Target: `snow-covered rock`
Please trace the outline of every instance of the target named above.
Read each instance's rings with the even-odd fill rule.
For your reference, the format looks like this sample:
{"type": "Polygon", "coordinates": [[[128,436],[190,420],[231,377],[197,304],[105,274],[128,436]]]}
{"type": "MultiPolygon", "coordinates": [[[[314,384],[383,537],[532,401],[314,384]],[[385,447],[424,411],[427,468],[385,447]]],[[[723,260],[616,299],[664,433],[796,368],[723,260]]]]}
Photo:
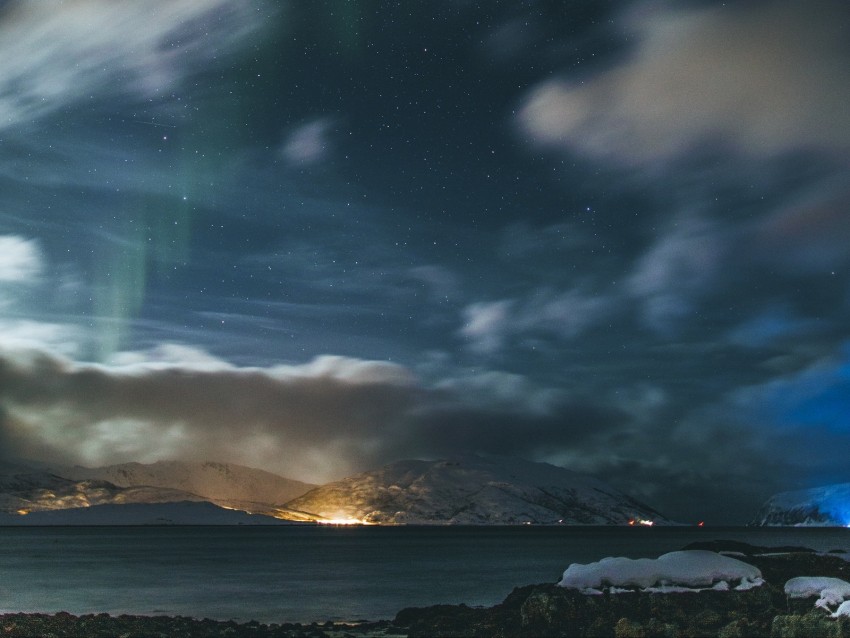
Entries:
{"type": "Polygon", "coordinates": [[[831,617],[836,618],[843,616],[850,616],[850,601],[843,601],[836,611],[831,614],[831,617]]]}
{"type": "Polygon", "coordinates": [[[412,460],[402,461],[319,487],[286,504],[288,509],[301,511],[320,519],[350,522],[389,524],[549,524],[625,525],[636,519],[668,522],[660,513],[598,480],[549,464],[504,458],[484,459],[473,455],[452,460],[426,461],[412,460]]]}
{"type": "MultiPolygon", "coordinates": [[[[828,610],[832,606],[839,605],[843,607],[844,601],[850,598],[850,583],[841,579],[832,577],[795,577],[787,581],[784,588],[785,594],[790,598],[806,598],[818,596],[815,606],[828,610]]],[[[848,613],[848,610],[841,613],[848,613]]]]}
{"type": "Polygon", "coordinates": [[[762,574],[758,568],[735,558],[704,550],[685,550],[665,554],[655,559],[644,558],[632,559],[621,557],[609,557],[590,564],[571,564],[564,573],[559,586],[593,594],[602,593],[602,587],[609,587],[612,594],[639,589],[656,593],[665,593],[695,591],[702,589],[728,590],[733,582],[736,590],[745,590],[763,584],[762,574]]]}
{"type": "Polygon", "coordinates": [[[785,492],[774,495],[762,506],[755,519],[755,524],[765,526],[850,526],[850,483],[843,483],[802,490],[785,492]]]}

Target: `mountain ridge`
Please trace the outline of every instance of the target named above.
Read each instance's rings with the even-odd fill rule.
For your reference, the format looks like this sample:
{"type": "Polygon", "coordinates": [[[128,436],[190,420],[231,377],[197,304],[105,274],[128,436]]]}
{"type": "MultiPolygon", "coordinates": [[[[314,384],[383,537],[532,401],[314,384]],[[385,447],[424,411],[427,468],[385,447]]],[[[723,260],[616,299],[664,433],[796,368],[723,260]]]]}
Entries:
{"type": "Polygon", "coordinates": [[[75,508],[42,510],[23,516],[0,512],[0,525],[25,526],[60,525],[64,526],[113,525],[157,525],[292,525],[298,523],[268,516],[223,508],[207,501],[172,501],[156,503],[108,503],[75,508]]]}
{"type": "Polygon", "coordinates": [[[309,513],[323,520],[395,525],[404,524],[548,524],[627,525],[631,521],[642,520],[666,523],[670,521],[654,509],[628,496],[599,480],[548,464],[505,458],[497,459],[468,456],[453,459],[430,461],[404,460],[318,487],[286,504],[290,510],[309,513]]]}
{"type": "Polygon", "coordinates": [[[19,464],[2,464],[0,468],[0,512],[22,515],[34,512],[80,508],[106,504],[147,503],[158,503],[180,501],[203,501],[203,497],[177,489],[143,486],[119,487],[107,481],[94,479],[75,480],[38,467],[30,467],[19,464]]]}
{"type": "Polygon", "coordinates": [[[91,468],[80,466],[55,468],[56,472],[73,479],[91,479],[104,480],[123,488],[141,485],[165,489],[173,489],[196,495],[202,499],[227,508],[284,517],[286,511],[280,506],[317,486],[284,477],[267,471],[236,464],[216,462],[159,461],[148,464],[134,462],[91,468]]]}
{"type": "MultiPolygon", "coordinates": [[[[671,523],[664,515],[595,478],[553,465],[506,457],[467,456],[436,460],[403,460],[317,487],[264,471],[233,464],[165,461],[150,464],[128,463],[95,468],[55,466],[51,467],[0,466],[0,511],[10,515],[79,508],[184,502],[209,503],[221,508],[300,522],[397,525],[418,524],[514,525],[523,524],[622,525],[638,523],[671,523]]],[[[40,517],[49,520],[64,520],[60,514],[40,517]]],[[[110,509],[100,507],[100,521],[110,509]]]]}
{"type": "Polygon", "coordinates": [[[765,502],[756,515],[753,525],[762,526],[836,526],[845,527],[850,526],[850,483],[840,483],[799,490],[788,491],[775,494],[765,502]]]}

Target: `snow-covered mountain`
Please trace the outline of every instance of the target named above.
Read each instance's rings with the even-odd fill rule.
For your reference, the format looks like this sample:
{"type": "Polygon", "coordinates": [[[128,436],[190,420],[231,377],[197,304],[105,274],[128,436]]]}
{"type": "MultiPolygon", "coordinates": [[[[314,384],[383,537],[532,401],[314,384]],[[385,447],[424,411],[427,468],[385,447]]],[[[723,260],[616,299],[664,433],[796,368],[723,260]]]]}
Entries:
{"type": "Polygon", "coordinates": [[[286,478],[261,470],[233,464],[202,462],[160,461],[150,464],[128,463],[97,468],[75,467],[56,468],[56,473],[78,481],[84,479],[106,481],[120,487],[132,487],[145,486],[170,489],[198,496],[192,500],[205,500],[229,508],[274,515],[285,514],[280,506],[317,486],[286,478]]]}
{"type": "Polygon", "coordinates": [[[764,526],[850,526],[850,483],[843,483],[802,490],[785,492],[774,495],[763,505],[756,517],[754,524],[764,526]]]}
{"type": "Polygon", "coordinates": [[[399,462],[319,487],[288,503],[286,507],[329,521],[389,524],[550,524],[625,525],[637,519],[670,522],[658,512],[596,479],[548,464],[506,458],[490,459],[471,456],[453,460],[425,461],[409,460],[399,462]]]}
{"type": "Polygon", "coordinates": [[[263,519],[239,519],[236,510],[291,520],[357,522],[385,524],[626,524],[635,520],[668,522],[661,514],[598,480],[550,465],[505,458],[487,459],[471,456],[453,460],[433,461],[403,461],[317,488],[262,471],[231,464],[162,462],[145,465],[134,463],[97,468],[0,465],[0,512],[23,524],[141,524],[160,521],[181,524],[234,524],[263,519]]]}
{"type": "Polygon", "coordinates": [[[179,501],[202,501],[202,497],[176,489],[139,486],[123,488],[102,480],[76,480],[62,476],[39,467],[32,467],[21,464],[1,464],[0,469],[0,512],[24,513],[85,507],[104,504],[147,503],[157,503],[179,501]]]}
{"type": "MultiPolygon", "coordinates": [[[[149,464],[130,463],[99,468],[48,466],[36,464],[0,463],[0,513],[17,515],[109,505],[209,502],[222,508],[297,520],[304,519],[301,515],[289,512],[280,505],[316,486],[280,477],[271,473],[238,465],[215,463],[187,463],[174,461],[149,464]]],[[[99,515],[78,513],[68,515],[74,517],[86,517],[90,520],[106,520],[113,515],[120,517],[116,508],[101,509],[99,515]]],[[[187,520],[191,512],[202,513],[207,510],[185,507],[180,520],[187,520]]],[[[63,516],[53,515],[29,520],[59,521],[63,516]]]]}
{"type": "Polygon", "coordinates": [[[226,509],[205,501],[201,502],[179,501],[181,502],[154,503],[104,504],[66,509],[57,509],[33,512],[24,516],[5,513],[0,513],[0,525],[30,526],[49,525],[267,525],[294,524],[289,521],[284,521],[268,516],[249,514],[245,512],[226,509]]]}

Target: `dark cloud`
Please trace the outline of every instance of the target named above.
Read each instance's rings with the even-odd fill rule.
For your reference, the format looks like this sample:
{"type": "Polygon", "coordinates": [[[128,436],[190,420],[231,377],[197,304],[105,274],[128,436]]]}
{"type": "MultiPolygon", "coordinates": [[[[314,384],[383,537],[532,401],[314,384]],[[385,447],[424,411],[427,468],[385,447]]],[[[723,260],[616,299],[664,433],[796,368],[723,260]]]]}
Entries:
{"type": "Polygon", "coordinates": [[[23,434],[79,461],[99,463],[117,459],[174,457],[225,458],[288,468],[289,473],[326,475],[353,461],[344,454],[357,458],[359,448],[377,437],[418,399],[409,374],[397,366],[335,358],[320,359],[302,368],[260,370],[204,365],[189,367],[158,367],[133,366],[115,369],[75,364],[41,353],[22,361],[5,358],[0,369],[1,398],[25,428],[23,434]],[[311,448],[325,453],[319,464],[310,458],[311,448]]]}
{"type": "Polygon", "coordinates": [[[495,376],[466,379],[463,387],[479,386],[475,394],[458,392],[460,387],[425,388],[403,368],[391,364],[327,357],[302,366],[261,369],[239,369],[197,359],[195,365],[135,365],[114,368],[76,364],[42,353],[32,353],[25,359],[6,356],[0,363],[0,398],[18,421],[18,433],[79,461],[102,463],[121,459],[184,456],[260,461],[286,474],[311,474],[312,480],[338,478],[348,470],[391,461],[400,455],[436,457],[466,452],[519,453],[534,456],[564,447],[586,445],[589,439],[618,427],[627,417],[620,411],[537,391],[522,378],[495,376]]]}
{"type": "Polygon", "coordinates": [[[758,260],[772,268],[780,270],[787,276],[832,275],[845,269],[850,259],[850,192],[844,191],[835,192],[826,189],[809,194],[790,205],[780,208],[761,221],[753,232],[751,238],[758,260]]]}
{"type": "Polygon", "coordinates": [[[8,462],[19,456],[13,446],[10,434],[10,430],[11,426],[9,422],[9,418],[4,408],[0,404],[0,462],[8,462]]]}
{"type": "Polygon", "coordinates": [[[0,363],[0,400],[5,407],[2,432],[6,462],[18,458],[91,464],[169,458],[215,459],[259,465],[282,474],[318,481],[330,480],[400,458],[436,458],[468,453],[514,455],[553,462],[603,477],[631,493],[682,517],[723,517],[716,507],[726,489],[736,490],[735,516],[780,483],[778,474],[764,471],[765,464],[785,460],[780,447],[760,448],[755,431],[738,432],[703,418],[676,429],[665,424],[677,411],[664,394],[649,386],[605,398],[574,395],[539,387],[516,375],[483,372],[427,388],[400,365],[327,357],[302,366],[256,369],[235,368],[197,352],[177,349],[185,363],[139,363],[110,368],[77,364],[42,353],[4,357],[0,363]],[[681,494],[700,495],[700,500],[690,500],[681,494]]]}
{"type": "Polygon", "coordinates": [[[526,458],[540,458],[559,450],[578,450],[591,448],[613,431],[617,431],[630,421],[630,417],[619,410],[589,403],[566,402],[551,406],[549,411],[539,414],[465,406],[461,404],[454,407],[425,407],[410,421],[410,431],[399,441],[399,448],[408,456],[426,455],[430,457],[444,457],[459,453],[475,452],[506,456],[514,455],[526,458]]]}

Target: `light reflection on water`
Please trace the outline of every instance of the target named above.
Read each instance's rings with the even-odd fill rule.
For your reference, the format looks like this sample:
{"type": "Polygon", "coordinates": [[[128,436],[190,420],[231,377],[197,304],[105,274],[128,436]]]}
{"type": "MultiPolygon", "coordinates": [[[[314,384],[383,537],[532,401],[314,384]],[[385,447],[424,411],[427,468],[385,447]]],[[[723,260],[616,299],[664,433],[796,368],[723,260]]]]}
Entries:
{"type": "Polygon", "coordinates": [[[128,527],[0,528],[0,609],[11,611],[54,611],[162,614],[271,622],[392,618],[402,607],[464,602],[470,605],[491,605],[501,601],[517,585],[556,581],[571,562],[591,562],[605,556],[654,557],[697,540],[732,539],[765,546],[800,545],[823,551],[840,548],[850,552],[850,530],[839,528],[786,529],[740,528],[583,528],[523,526],[506,528],[432,527],[389,528],[373,527],[128,527]]]}

